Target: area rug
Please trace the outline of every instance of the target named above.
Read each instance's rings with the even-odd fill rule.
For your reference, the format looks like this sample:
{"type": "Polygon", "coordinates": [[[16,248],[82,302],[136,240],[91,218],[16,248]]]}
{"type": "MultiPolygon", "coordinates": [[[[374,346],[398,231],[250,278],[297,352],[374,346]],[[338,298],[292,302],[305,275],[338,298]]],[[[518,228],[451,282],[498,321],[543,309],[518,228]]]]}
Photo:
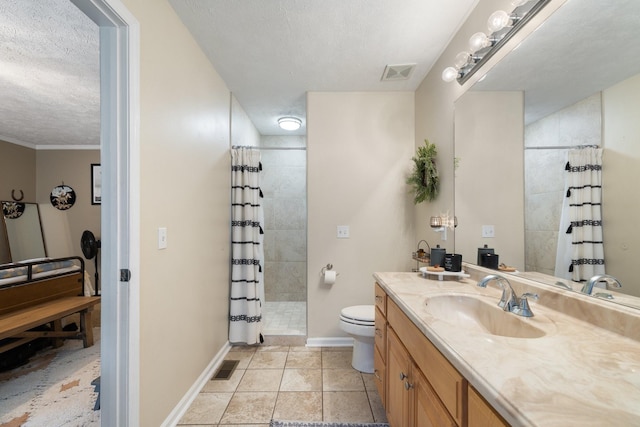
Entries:
{"type": "Polygon", "coordinates": [[[95,345],[84,349],[81,340],[65,340],[64,345],[56,349],[49,347],[32,357],[27,364],[6,372],[0,373],[0,427],[81,426],[100,426],[100,410],[95,410],[98,394],[95,381],[100,375],[100,329],[95,327],[94,332],[95,345]]]}
{"type": "Polygon", "coordinates": [[[385,423],[351,423],[329,422],[312,422],[290,421],[280,421],[272,420],[269,427],[389,427],[389,424],[385,423]]]}

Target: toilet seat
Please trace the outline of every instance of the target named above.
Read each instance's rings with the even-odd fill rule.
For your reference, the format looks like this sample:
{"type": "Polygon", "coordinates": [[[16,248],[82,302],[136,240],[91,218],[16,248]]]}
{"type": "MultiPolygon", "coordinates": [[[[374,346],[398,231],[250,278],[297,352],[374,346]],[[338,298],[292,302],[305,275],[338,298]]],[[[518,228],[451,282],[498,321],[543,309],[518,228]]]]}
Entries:
{"type": "Polygon", "coordinates": [[[359,305],[357,306],[352,306],[344,308],[341,311],[340,319],[345,322],[356,325],[367,326],[375,326],[375,306],[371,305],[359,305]]]}

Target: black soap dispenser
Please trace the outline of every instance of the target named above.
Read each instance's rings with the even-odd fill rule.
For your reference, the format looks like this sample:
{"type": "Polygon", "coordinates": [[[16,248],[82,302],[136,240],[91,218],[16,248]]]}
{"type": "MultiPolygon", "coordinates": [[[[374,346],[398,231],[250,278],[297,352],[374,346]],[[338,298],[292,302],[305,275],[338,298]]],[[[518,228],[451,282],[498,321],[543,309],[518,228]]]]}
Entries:
{"type": "Polygon", "coordinates": [[[444,264],[445,257],[446,253],[446,249],[442,248],[440,248],[440,245],[437,245],[436,248],[431,248],[430,257],[430,265],[433,266],[443,266],[444,264]]]}
{"type": "Polygon", "coordinates": [[[480,266],[484,266],[483,263],[483,258],[482,256],[486,254],[494,254],[495,252],[493,248],[488,248],[488,244],[485,244],[483,248],[478,248],[477,261],[477,265],[480,266]]]}

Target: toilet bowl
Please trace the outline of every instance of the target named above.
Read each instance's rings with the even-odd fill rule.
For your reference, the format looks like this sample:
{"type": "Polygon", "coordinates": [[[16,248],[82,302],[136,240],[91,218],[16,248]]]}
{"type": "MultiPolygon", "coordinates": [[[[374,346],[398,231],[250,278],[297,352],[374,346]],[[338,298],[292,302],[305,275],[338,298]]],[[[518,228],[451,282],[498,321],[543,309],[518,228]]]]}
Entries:
{"type": "Polygon", "coordinates": [[[340,317],[340,328],[354,338],[354,342],[352,360],[352,365],[354,369],[366,373],[374,373],[374,346],[375,324],[375,305],[359,305],[347,307],[342,309],[340,317]]]}

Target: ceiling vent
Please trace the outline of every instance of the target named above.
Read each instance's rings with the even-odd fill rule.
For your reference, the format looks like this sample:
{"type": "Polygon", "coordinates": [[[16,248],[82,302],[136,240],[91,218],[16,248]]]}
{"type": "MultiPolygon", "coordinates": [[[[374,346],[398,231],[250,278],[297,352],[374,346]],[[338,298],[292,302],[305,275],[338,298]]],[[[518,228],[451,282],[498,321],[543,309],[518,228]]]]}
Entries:
{"type": "Polygon", "coordinates": [[[416,64],[405,64],[401,65],[387,65],[384,70],[381,80],[383,81],[387,81],[408,80],[412,73],[415,68],[416,64]]]}

